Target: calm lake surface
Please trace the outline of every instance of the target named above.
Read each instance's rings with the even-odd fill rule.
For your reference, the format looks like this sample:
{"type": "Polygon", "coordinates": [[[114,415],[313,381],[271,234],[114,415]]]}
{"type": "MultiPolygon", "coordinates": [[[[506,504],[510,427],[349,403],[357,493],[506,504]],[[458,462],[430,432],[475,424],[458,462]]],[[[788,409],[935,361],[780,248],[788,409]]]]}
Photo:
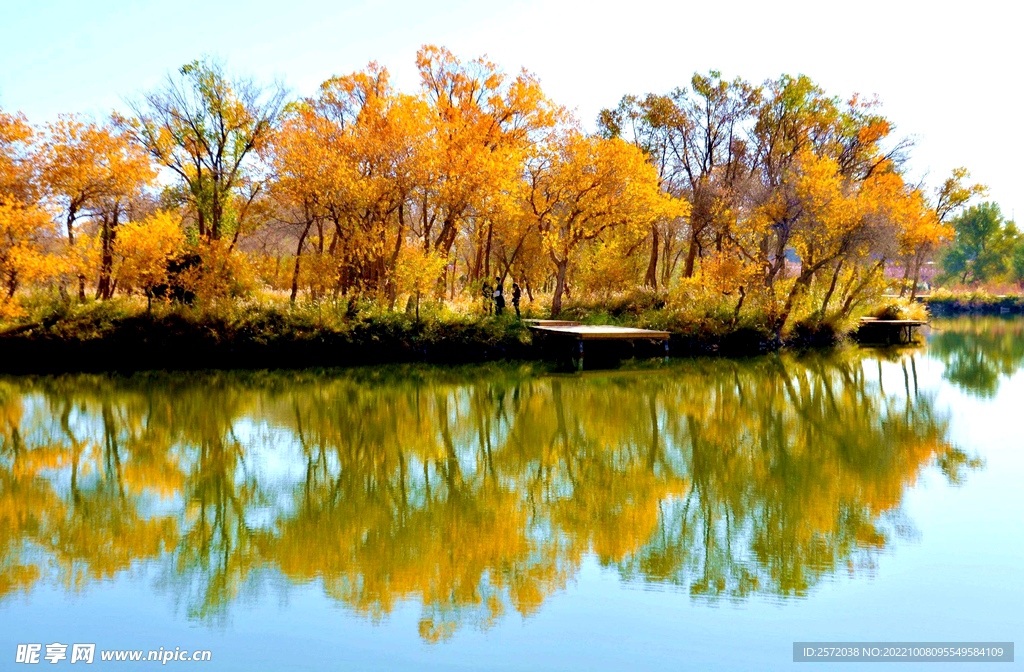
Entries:
{"type": "Polygon", "coordinates": [[[1024,641],[1024,319],[966,318],[938,322],[922,347],[884,351],[852,347],[831,353],[679,361],[625,370],[556,375],[535,364],[455,368],[381,368],[346,371],[0,378],[0,669],[12,669],[17,643],[95,643],[98,649],[210,649],[210,670],[545,669],[791,669],[793,641],[1024,641]]]}

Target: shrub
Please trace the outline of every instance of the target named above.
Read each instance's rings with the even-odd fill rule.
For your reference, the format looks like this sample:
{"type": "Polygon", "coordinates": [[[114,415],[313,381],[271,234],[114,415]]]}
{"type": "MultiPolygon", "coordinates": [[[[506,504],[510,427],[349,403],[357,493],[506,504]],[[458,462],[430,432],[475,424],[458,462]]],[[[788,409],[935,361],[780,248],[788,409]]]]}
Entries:
{"type": "Polygon", "coordinates": [[[877,306],[868,315],[883,320],[920,320],[927,321],[929,317],[929,309],[922,303],[904,298],[897,298],[887,300],[877,306]]]}

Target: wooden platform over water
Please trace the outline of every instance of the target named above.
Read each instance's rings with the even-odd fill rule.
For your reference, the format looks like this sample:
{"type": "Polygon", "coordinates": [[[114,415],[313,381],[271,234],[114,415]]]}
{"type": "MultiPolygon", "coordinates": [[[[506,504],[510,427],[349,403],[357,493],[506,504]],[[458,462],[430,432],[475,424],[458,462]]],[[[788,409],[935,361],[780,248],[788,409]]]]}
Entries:
{"type": "Polygon", "coordinates": [[[923,320],[893,320],[865,317],[861,319],[855,336],[859,341],[867,343],[883,343],[887,344],[902,343],[908,343],[912,341],[914,336],[914,330],[928,323],[923,320]]]}
{"type": "Polygon", "coordinates": [[[605,325],[581,325],[577,323],[564,325],[536,324],[527,325],[532,331],[545,335],[563,336],[580,340],[644,340],[661,341],[669,339],[670,333],[666,331],[661,331],[605,325]]]}
{"type": "Polygon", "coordinates": [[[575,322],[551,320],[537,320],[527,324],[534,335],[537,346],[559,357],[568,357],[577,371],[583,369],[584,343],[591,344],[586,347],[588,360],[596,357],[596,361],[615,361],[625,357],[635,356],[640,352],[645,352],[653,347],[664,349],[664,356],[668,356],[670,332],[606,325],[582,325],[575,322]]]}

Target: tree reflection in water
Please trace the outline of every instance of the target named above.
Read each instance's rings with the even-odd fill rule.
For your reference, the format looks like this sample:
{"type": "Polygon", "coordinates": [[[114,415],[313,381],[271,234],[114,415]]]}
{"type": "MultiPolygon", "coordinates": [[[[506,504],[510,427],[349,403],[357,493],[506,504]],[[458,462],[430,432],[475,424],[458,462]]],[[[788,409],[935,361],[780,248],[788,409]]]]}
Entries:
{"type": "Polygon", "coordinates": [[[945,369],[945,378],[962,389],[975,396],[983,398],[994,398],[1002,379],[1010,376],[1024,364],[1024,321],[1017,318],[981,317],[975,316],[941,320],[936,323],[934,332],[929,339],[929,353],[943,362],[945,369]]]}
{"type": "MultiPolygon", "coordinates": [[[[232,602],[269,581],[317,582],[329,596],[373,620],[385,617],[403,600],[422,604],[421,635],[432,642],[466,626],[486,627],[511,610],[527,617],[574,577],[588,553],[629,580],[676,585],[696,598],[740,600],[752,595],[801,596],[839,570],[871,571],[874,557],[908,526],[899,509],[904,494],[933,462],[953,481],[978,464],[946,441],[946,423],[909,373],[901,390],[881,389],[872,354],[849,350],[828,354],[679,362],[658,370],[561,376],[545,374],[533,366],[456,369],[401,368],[337,373],[222,373],[187,375],[91,376],[0,380],[0,596],[29,591],[41,581],[56,581],[75,592],[145,561],[160,568],[155,586],[183,603],[190,617],[203,621],[223,618],[232,602]]],[[[899,359],[915,372],[912,352],[899,359]]]]}

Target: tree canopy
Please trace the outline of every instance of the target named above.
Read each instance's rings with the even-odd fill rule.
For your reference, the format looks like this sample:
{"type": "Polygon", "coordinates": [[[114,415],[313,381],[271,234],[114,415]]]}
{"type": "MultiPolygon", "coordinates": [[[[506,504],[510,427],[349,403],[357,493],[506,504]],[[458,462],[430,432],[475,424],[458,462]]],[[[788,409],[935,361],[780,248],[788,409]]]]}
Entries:
{"type": "Polygon", "coordinates": [[[37,291],[84,300],[90,286],[99,300],[134,294],[186,297],[205,303],[284,295],[291,302],[366,302],[394,311],[400,296],[471,309],[485,283],[513,279],[551,314],[561,313],[567,300],[640,291],[656,292],[659,302],[780,334],[795,327],[847,323],[885,290],[915,291],[922,267],[944,248],[949,277],[970,283],[1024,271],[1024,253],[1008,252],[1016,229],[1000,226],[1000,235],[968,231],[983,210],[959,211],[986,191],[959,168],[931,194],[906,176],[913,143],[897,134],[874,97],[838,97],[805,75],[785,75],[757,84],[714,71],[694,74],[685,88],[623,97],[618,105],[601,111],[592,135],[568,108],[549,99],[535,73],[506,71],[485,57],[464,60],[441,46],[425,45],[416,54],[420,85],[412,91],[397,91],[388,70],[378,63],[328,79],[311,95],[292,99],[284,86],[233,73],[218,59],[199,58],[168,74],[161,85],[127,100],[130,111],[102,122],[71,114],[36,128],[20,115],[0,112],[0,269],[5,284],[4,315],[18,316],[22,299],[37,291]]]}

